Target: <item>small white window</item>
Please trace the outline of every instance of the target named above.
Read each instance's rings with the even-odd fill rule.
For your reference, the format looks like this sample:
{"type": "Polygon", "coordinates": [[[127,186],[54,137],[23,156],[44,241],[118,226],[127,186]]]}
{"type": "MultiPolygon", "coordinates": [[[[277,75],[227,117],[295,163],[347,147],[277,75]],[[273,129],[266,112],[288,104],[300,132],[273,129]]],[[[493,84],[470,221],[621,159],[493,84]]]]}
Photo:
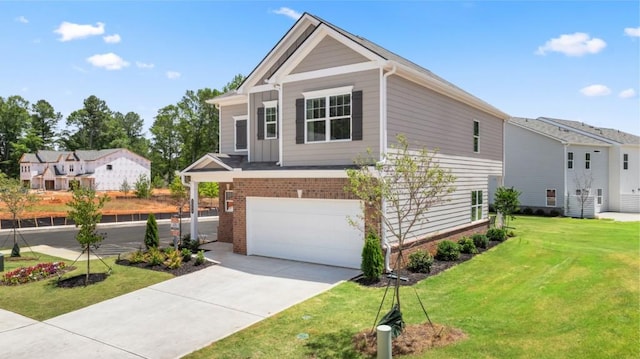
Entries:
{"type": "Polygon", "coordinates": [[[278,114],[277,107],[277,101],[269,101],[263,103],[265,107],[264,118],[264,126],[265,134],[264,139],[277,139],[278,134],[277,133],[277,118],[278,114]]]}
{"type": "Polygon", "coordinates": [[[473,148],[475,153],[479,153],[479,143],[480,139],[479,128],[479,122],[475,120],[473,122],[473,148]]]}
{"type": "Polygon", "coordinates": [[[549,207],[555,207],[556,205],[556,190],[554,189],[547,189],[546,192],[546,206],[549,207]]]}
{"type": "Polygon", "coordinates": [[[603,189],[599,188],[596,190],[597,194],[597,203],[598,205],[602,205],[603,201],[603,189]]]}
{"type": "Polygon", "coordinates": [[[471,221],[477,221],[482,219],[483,205],[483,194],[481,189],[477,191],[471,191],[471,221]]]}
{"type": "Polygon", "coordinates": [[[233,190],[227,190],[224,192],[225,200],[224,204],[225,206],[225,212],[233,212],[233,200],[234,194],[233,190]]]}

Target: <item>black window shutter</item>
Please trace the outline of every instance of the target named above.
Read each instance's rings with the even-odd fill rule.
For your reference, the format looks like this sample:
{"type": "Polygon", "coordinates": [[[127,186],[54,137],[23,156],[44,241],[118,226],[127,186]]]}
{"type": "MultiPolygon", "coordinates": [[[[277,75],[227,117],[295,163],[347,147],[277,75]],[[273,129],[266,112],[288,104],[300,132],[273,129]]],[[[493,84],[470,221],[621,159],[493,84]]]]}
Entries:
{"type": "Polygon", "coordinates": [[[354,91],[352,94],[352,140],[362,140],[363,138],[363,91],[354,91]]]}
{"type": "Polygon", "coordinates": [[[265,136],[265,108],[260,106],[257,110],[257,139],[260,140],[264,140],[265,136]]]}
{"type": "Polygon", "coordinates": [[[238,150],[242,150],[247,149],[247,120],[238,120],[240,121],[236,121],[236,147],[238,150]]]}
{"type": "Polygon", "coordinates": [[[305,122],[304,105],[304,98],[296,99],[296,144],[304,144],[304,127],[305,122]]]}

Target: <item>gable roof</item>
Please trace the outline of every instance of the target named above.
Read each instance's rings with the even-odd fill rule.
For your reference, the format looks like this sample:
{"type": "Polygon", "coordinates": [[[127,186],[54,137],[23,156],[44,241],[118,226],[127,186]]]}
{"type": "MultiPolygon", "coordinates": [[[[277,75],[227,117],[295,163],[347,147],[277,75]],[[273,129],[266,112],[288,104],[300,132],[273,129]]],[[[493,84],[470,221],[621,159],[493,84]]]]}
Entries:
{"type": "Polygon", "coordinates": [[[43,163],[47,163],[58,162],[62,156],[67,160],[75,160],[94,161],[105,156],[121,151],[126,151],[131,153],[148,161],[149,160],[123,148],[117,148],[113,149],[91,150],[62,151],[40,150],[35,153],[24,153],[19,162],[28,162],[32,163],[36,162],[43,163]]]}
{"type": "Polygon", "coordinates": [[[508,120],[509,122],[518,126],[557,140],[563,142],[572,144],[589,145],[600,145],[605,146],[613,144],[640,144],[640,137],[620,131],[611,129],[601,129],[576,121],[563,120],[540,117],[535,119],[515,117],[508,120]]]}
{"type": "Polygon", "coordinates": [[[397,74],[447,96],[462,101],[491,114],[503,119],[508,119],[508,115],[484,101],[474,96],[419,65],[380,46],[360,36],[355,35],[316,16],[305,12],[243,81],[236,91],[226,93],[207,101],[208,103],[215,104],[233,99],[238,101],[243,93],[248,93],[250,86],[264,85],[258,81],[267,75],[266,80],[272,80],[295,55],[307,43],[324,30],[328,29],[343,41],[352,43],[369,58],[379,62],[380,66],[392,71],[397,68],[397,74]],[[304,39],[298,43],[290,43],[293,36],[299,36],[304,39]],[[307,35],[308,26],[314,26],[313,30],[307,35]],[[282,62],[281,57],[286,57],[282,62]],[[288,45],[287,49],[283,48],[288,45]]]}

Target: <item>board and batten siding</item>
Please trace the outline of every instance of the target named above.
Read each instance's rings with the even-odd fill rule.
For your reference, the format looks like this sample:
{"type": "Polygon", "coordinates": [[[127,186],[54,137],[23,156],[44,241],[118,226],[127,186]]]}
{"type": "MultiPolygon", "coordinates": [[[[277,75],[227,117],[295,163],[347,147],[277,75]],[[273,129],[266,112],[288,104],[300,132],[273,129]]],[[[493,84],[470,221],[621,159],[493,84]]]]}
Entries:
{"type": "Polygon", "coordinates": [[[264,118],[259,119],[257,114],[258,108],[264,107],[263,102],[267,101],[278,100],[278,92],[274,90],[275,91],[269,91],[251,94],[250,97],[250,114],[248,118],[250,130],[249,147],[251,154],[250,158],[252,162],[275,162],[279,160],[278,152],[279,148],[278,138],[274,139],[270,139],[258,140],[258,121],[264,121],[264,118]]]}
{"type": "Polygon", "coordinates": [[[325,36],[313,50],[301,61],[291,73],[293,74],[347,65],[365,62],[368,62],[368,59],[344,45],[334,38],[330,36],[325,36]]]}
{"type": "Polygon", "coordinates": [[[507,123],[506,127],[505,146],[508,150],[505,154],[505,175],[503,179],[505,187],[512,187],[521,193],[519,199],[521,208],[530,207],[546,207],[546,189],[556,189],[556,208],[563,208],[565,201],[565,180],[564,176],[566,163],[563,144],[559,141],[533,132],[513,124],[507,123]]]}
{"type": "MultiPolygon", "coordinates": [[[[502,161],[436,154],[435,159],[442,169],[450,170],[455,179],[454,185],[455,191],[448,195],[448,201],[431,208],[425,215],[428,221],[413,227],[406,240],[421,239],[440,234],[471,223],[471,192],[481,190],[483,195],[482,212],[482,219],[488,219],[488,183],[489,176],[502,176],[502,161]]],[[[387,215],[392,221],[392,225],[398,228],[398,223],[395,219],[395,211],[387,206],[387,215]]],[[[397,241],[388,227],[386,233],[387,239],[392,243],[397,241]]]]}
{"type": "MultiPolygon", "coordinates": [[[[596,213],[608,210],[609,196],[609,148],[601,146],[579,145],[569,145],[566,151],[574,153],[574,160],[573,169],[567,169],[567,193],[571,195],[575,195],[579,184],[591,182],[591,190],[590,195],[596,196],[596,189],[603,189],[603,201],[602,205],[595,205],[595,209],[596,213]],[[585,169],[585,153],[590,153],[590,169],[585,169]]],[[[570,213],[574,210],[569,203],[569,209],[570,213]]]]}
{"type": "Polygon", "coordinates": [[[366,156],[367,149],[371,149],[373,156],[377,157],[379,153],[380,125],[379,111],[380,107],[379,70],[368,70],[347,74],[325,77],[317,79],[285,83],[283,87],[283,166],[312,165],[352,165],[358,156],[366,156]],[[345,86],[353,86],[353,91],[363,91],[363,139],[358,141],[348,141],[296,144],[296,99],[303,98],[302,92],[336,88],[345,86]]]}
{"type": "Polygon", "coordinates": [[[221,106],[219,115],[220,121],[219,132],[220,130],[220,153],[231,154],[246,154],[246,151],[235,152],[235,125],[234,116],[242,116],[247,115],[247,104],[240,104],[238,105],[221,106]]]}
{"type": "Polygon", "coordinates": [[[419,85],[396,75],[388,77],[387,91],[388,95],[387,100],[387,140],[390,144],[395,142],[395,135],[404,134],[411,143],[417,143],[431,149],[437,149],[443,154],[468,157],[476,159],[486,159],[502,161],[503,155],[503,120],[419,85]],[[479,121],[480,137],[479,153],[473,153],[473,120],[479,121]]]}

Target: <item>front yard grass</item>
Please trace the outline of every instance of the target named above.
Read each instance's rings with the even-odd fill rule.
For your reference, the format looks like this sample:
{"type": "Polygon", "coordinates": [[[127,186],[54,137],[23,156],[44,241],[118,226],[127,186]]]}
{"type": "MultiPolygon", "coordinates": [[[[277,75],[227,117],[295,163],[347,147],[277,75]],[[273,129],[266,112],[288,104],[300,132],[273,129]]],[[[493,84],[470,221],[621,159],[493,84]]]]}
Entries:
{"type": "MultiPolygon", "coordinates": [[[[434,322],[462,329],[469,338],[452,346],[432,350],[419,356],[405,356],[408,358],[640,358],[640,240],[640,223],[521,216],[511,223],[517,235],[489,251],[443,273],[420,282],[415,287],[434,322]]],[[[322,294],[187,356],[194,358],[361,358],[352,347],[351,339],[354,334],[372,326],[385,289],[365,288],[351,282],[346,282],[322,294]]],[[[426,321],[412,287],[402,287],[401,294],[405,321],[409,324],[426,321]]],[[[383,313],[390,308],[386,304],[383,313]]]]}
{"type": "MultiPolygon", "coordinates": [[[[111,257],[103,260],[113,269],[110,276],[102,282],[85,287],[73,288],[58,288],[54,286],[55,278],[15,286],[0,286],[0,308],[8,310],[36,320],[44,320],[94,304],[172,278],[170,274],[114,264],[115,258],[111,257]]],[[[5,260],[5,272],[1,272],[0,275],[19,267],[33,266],[39,263],[63,261],[69,266],[74,262],[36,253],[40,258],[36,261],[11,261],[5,260]]],[[[75,270],[64,274],[61,278],[66,278],[80,274],[86,273],[86,262],[81,261],[74,263],[75,270]]],[[[91,273],[99,273],[108,271],[106,267],[100,260],[94,260],[90,263],[91,273]]],[[[31,252],[23,252],[23,256],[33,256],[31,252]]]]}

